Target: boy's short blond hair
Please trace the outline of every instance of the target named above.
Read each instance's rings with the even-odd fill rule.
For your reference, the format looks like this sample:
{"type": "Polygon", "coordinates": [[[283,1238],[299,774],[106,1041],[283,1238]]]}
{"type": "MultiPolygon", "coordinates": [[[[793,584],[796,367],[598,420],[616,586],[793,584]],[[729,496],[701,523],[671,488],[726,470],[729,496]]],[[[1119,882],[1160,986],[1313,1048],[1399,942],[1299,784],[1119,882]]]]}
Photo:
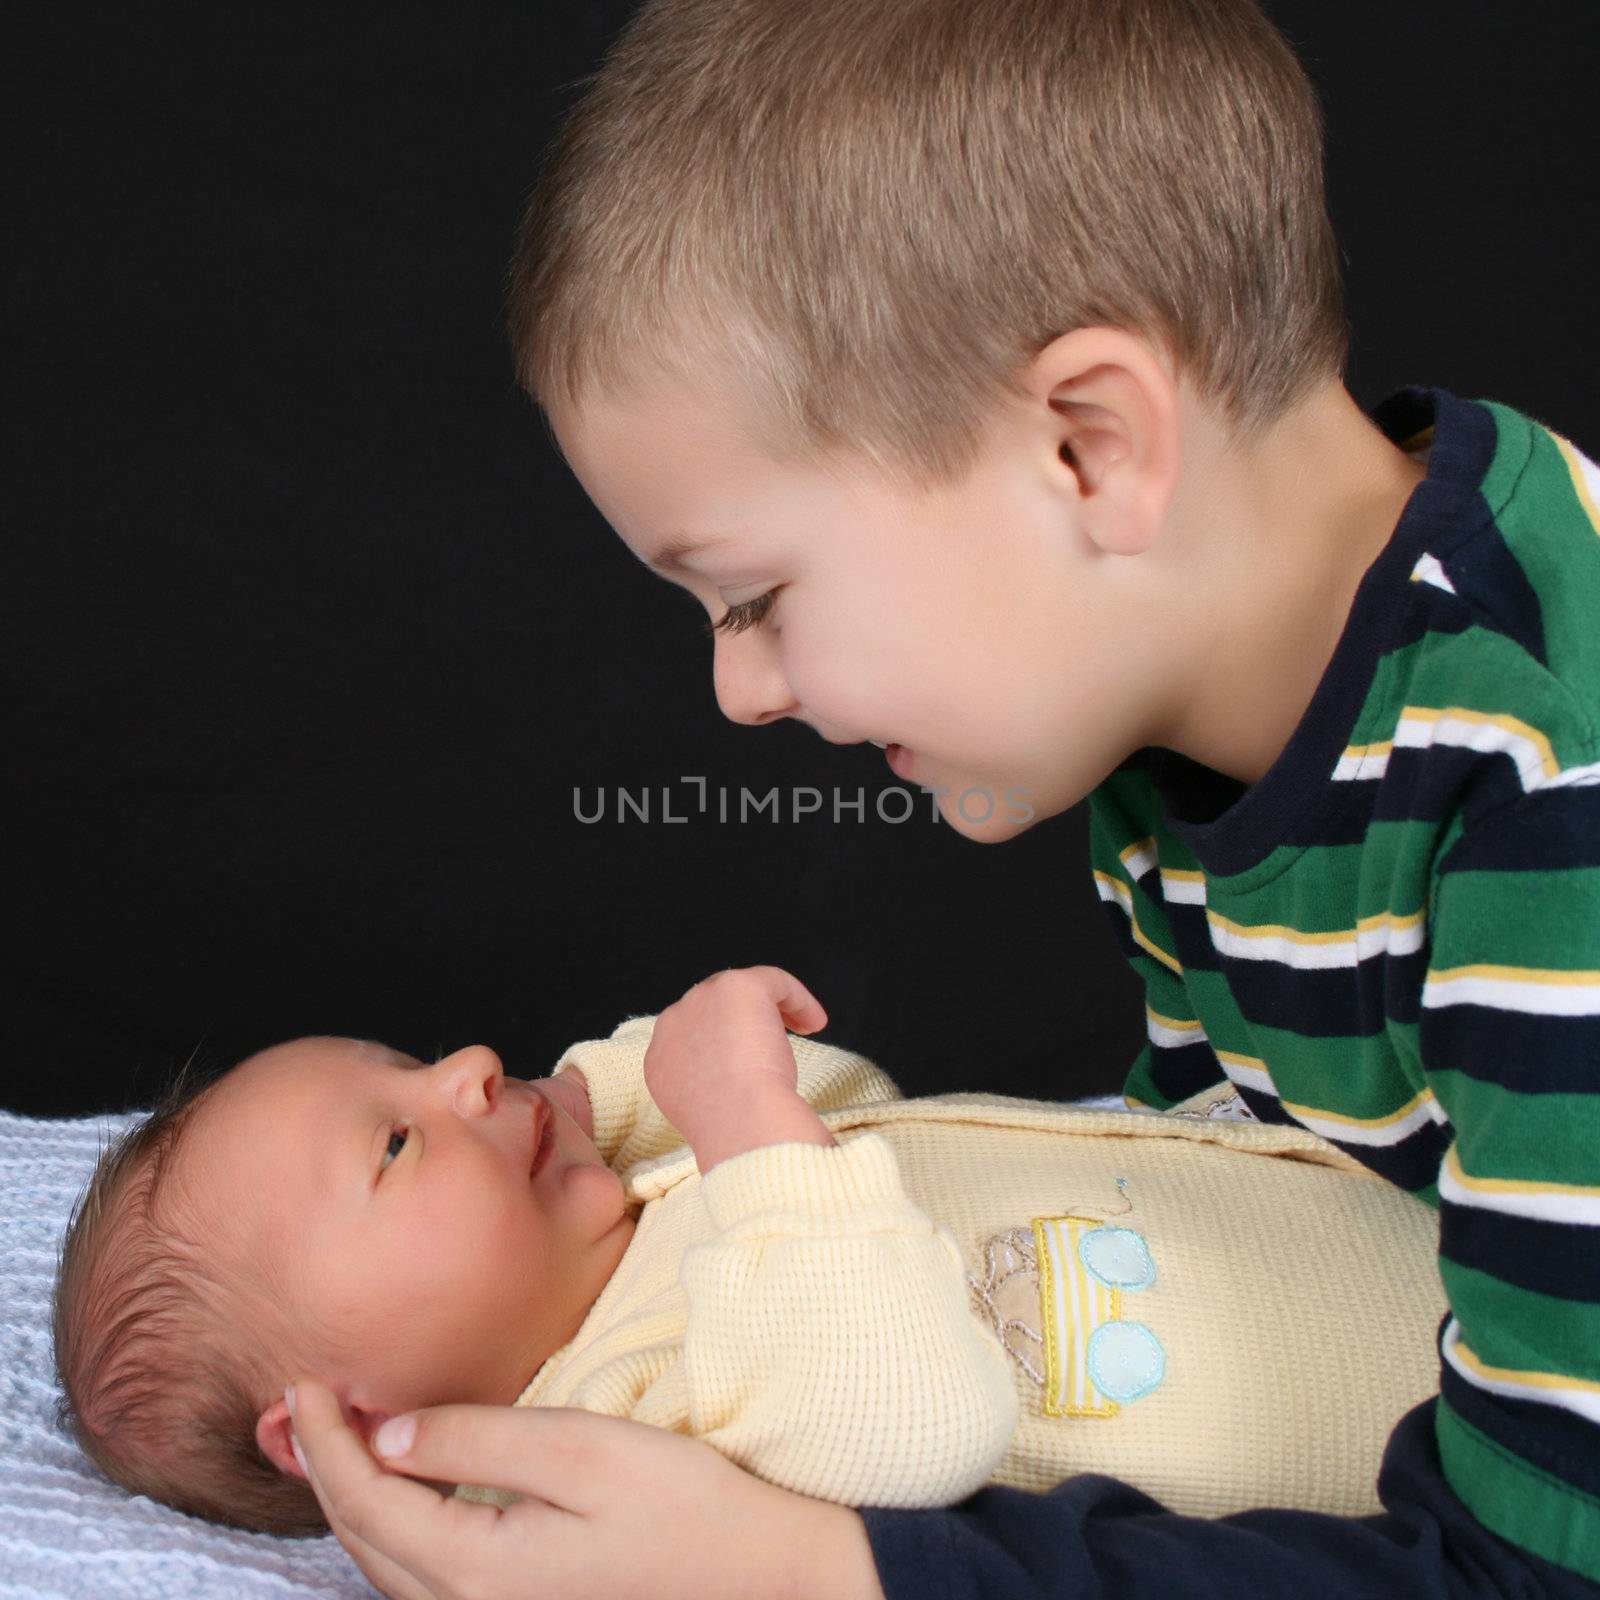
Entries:
{"type": "Polygon", "coordinates": [[[763,442],[777,454],[811,460],[854,452],[917,481],[958,482],[973,462],[986,418],[1039,349],[1075,327],[1111,324],[1155,338],[1243,432],[1267,422],[1343,367],[1347,342],[1337,251],[1323,197],[1321,117],[1315,93],[1290,47],[1252,0],[646,0],[555,139],[524,218],[509,282],[508,319],[521,383],[547,408],[578,408],[591,393],[622,399],[653,378],[741,377],[757,399],[763,442]]]}
{"type": "Polygon", "coordinates": [[[268,1295],[248,1289],[218,1254],[215,1227],[191,1215],[174,1162],[214,1081],[188,1075],[187,1068],[163,1094],[154,1110],[107,1147],[73,1210],[61,1252],[53,1303],[53,1350],[61,1392],[55,1421],[114,1484],[196,1516],[256,1531],[302,1536],[326,1534],[328,1525],[308,1484],[284,1474],[262,1454],[255,1440],[256,1419],[288,1376],[264,1353],[279,1322],[268,1295]]]}

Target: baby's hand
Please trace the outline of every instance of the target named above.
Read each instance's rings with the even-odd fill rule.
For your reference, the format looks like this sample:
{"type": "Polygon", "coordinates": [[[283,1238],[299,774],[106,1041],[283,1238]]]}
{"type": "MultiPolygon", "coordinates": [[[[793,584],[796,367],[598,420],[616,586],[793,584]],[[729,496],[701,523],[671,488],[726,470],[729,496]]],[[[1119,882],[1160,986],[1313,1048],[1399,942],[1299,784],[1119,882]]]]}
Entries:
{"type": "Polygon", "coordinates": [[[643,1067],[646,1086],[660,1110],[691,1144],[702,1174],[727,1157],[765,1145],[795,1141],[826,1145],[834,1142],[823,1123],[797,1093],[795,1058],[785,1030],[809,1035],[827,1024],[825,1011],[799,980],[780,968],[763,966],[723,971],[698,984],[658,1016],[643,1067]]]}
{"type": "Polygon", "coordinates": [[[534,1081],[534,1089],[543,1095],[558,1109],[563,1111],[575,1121],[587,1138],[593,1139],[593,1119],[592,1106],[586,1079],[581,1069],[574,1066],[569,1066],[550,1077],[534,1081]]]}

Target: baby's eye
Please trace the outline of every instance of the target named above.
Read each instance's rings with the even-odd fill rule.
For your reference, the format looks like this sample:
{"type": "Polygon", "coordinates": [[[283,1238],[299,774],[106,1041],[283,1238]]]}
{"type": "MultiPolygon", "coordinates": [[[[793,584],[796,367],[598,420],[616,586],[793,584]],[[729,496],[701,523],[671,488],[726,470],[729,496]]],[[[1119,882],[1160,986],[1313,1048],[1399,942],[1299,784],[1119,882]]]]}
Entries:
{"type": "Polygon", "coordinates": [[[730,606],[722,617],[715,623],[702,624],[706,633],[725,632],[735,634],[760,625],[769,615],[779,591],[775,588],[756,598],[730,606]]]}
{"type": "Polygon", "coordinates": [[[397,1128],[391,1134],[385,1150],[386,1158],[392,1150],[397,1157],[399,1152],[394,1148],[397,1140],[401,1149],[403,1149],[408,1137],[408,1129],[402,1128],[397,1128]]]}

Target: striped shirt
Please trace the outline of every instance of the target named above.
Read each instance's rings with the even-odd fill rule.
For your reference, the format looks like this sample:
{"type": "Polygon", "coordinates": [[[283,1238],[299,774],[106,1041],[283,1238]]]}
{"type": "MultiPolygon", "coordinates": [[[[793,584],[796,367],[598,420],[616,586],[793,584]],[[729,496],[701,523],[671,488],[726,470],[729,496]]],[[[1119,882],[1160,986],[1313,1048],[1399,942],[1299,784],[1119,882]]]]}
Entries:
{"type": "Polygon", "coordinates": [[[1249,789],[1168,751],[1140,751],[1091,798],[1094,880],[1146,989],[1148,1041],[1126,1085],[1129,1102],[1164,1109],[1217,1088],[1235,1093],[1260,1120],[1300,1122],[1440,1209],[1440,1268],[1451,1309],[1440,1333],[1441,1391],[1434,1422],[1445,1479],[1483,1524],[1509,1542],[1600,1581],[1600,472],[1567,441],[1508,408],[1409,389],[1374,414],[1387,434],[1429,462],[1389,543],[1363,579],[1330,665],[1294,735],[1270,770],[1249,789]]]}

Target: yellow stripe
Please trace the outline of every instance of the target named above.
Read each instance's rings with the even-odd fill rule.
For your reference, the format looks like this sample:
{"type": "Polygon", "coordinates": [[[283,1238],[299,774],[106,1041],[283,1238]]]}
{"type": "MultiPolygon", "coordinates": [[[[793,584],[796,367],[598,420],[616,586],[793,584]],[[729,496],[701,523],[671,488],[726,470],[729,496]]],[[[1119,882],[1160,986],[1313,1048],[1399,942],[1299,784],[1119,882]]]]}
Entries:
{"type": "Polygon", "coordinates": [[[1144,839],[1139,840],[1125,847],[1119,854],[1119,859],[1124,865],[1128,866],[1130,858],[1147,850],[1152,853],[1156,853],[1157,845],[1154,836],[1150,836],[1144,839]]]}
{"type": "Polygon", "coordinates": [[[1205,879],[1202,871],[1187,869],[1165,868],[1162,872],[1163,878],[1178,882],[1193,883],[1203,883],[1205,879]]]}
{"type": "Polygon", "coordinates": [[[1351,942],[1355,936],[1352,931],[1346,930],[1318,933],[1307,933],[1280,924],[1244,925],[1208,909],[1208,921],[1244,938],[1282,938],[1292,943],[1309,946],[1351,942]]]}
{"type": "Polygon", "coordinates": [[[1600,1395],[1600,1382],[1567,1375],[1505,1368],[1491,1365],[1485,1362],[1462,1341],[1458,1341],[1454,1347],[1456,1355],[1468,1366],[1485,1378],[1552,1390],[1573,1390],[1600,1395]]]}
{"type": "Polygon", "coordinates": [[[1446,1156],[1446,1163],[1451,1175],[1463,1188],[1482,1193],[1565,1196],[1585,1198],[1600,1198],[1600,1186],[1588,1186],[1563,1183],[1478,1177],[1467,1174],[1461,1166],[1456,1148],[1453,1143],[1446,1156]]]}
{"type": "Polygon", "coordinates": [[[1575,493],[1592,526],[1600,534],[1600,510],[1591,493],[1576,450],[1564,437],[1551,434],[1567,465],[1572,478],[1575,493]]]}
{"type": "Polygon", "coordinates": [[[1428,983],[1439,983],[1468,978],[1481,978],[1501,981],[1560,986],[1589,987],[1600,986],[1600,970],[1573,970],[1535,969],[1492,964],[1471,964],[1455,968],[1430,971],[1427,976],[1428,983]]]}
{"type": "Polygon", "coordinates": [[[1371,756],[1387,756],[1392,753],[1393,744],[1391,739],[1364,745],[1351,745],[1346,747],[1342,758],[1350,760],[1358,760],[1371,756]]]}
{"type": "Polygon", "coordinates": [[[1255,1069],[1265,1073],[1267,1069],[1264,1059],[1252,1057],[1235,1052],[1214,1048],[1214,1053],[1223,1064],[1255,1069]]]}
{"type": "Polygon", "coordinates": [[[1434,1101],[1436,1097],[1425,1088],[1396,1111],[1379,1117],[1365,1118],[1343,1113],[1309,1107],[1286,1101],[1281,1102],[1284,1109],[1294,1115],[1314,1118],[1348,1126],[1375,1129],[1391,1126],[1414,1114],[1424,1101],[1434,1101]]]}
{"type": "Polygon", "coordinates": [[[1148,1019],[1158,1025],[1174,1031],[1186,1031],[1196,1029],[1200,1027],[1199,1019],[1181,1020],[1171,1018],[1157,1012],[1147,1004],[1146,1009],[1148,1019]]]}

